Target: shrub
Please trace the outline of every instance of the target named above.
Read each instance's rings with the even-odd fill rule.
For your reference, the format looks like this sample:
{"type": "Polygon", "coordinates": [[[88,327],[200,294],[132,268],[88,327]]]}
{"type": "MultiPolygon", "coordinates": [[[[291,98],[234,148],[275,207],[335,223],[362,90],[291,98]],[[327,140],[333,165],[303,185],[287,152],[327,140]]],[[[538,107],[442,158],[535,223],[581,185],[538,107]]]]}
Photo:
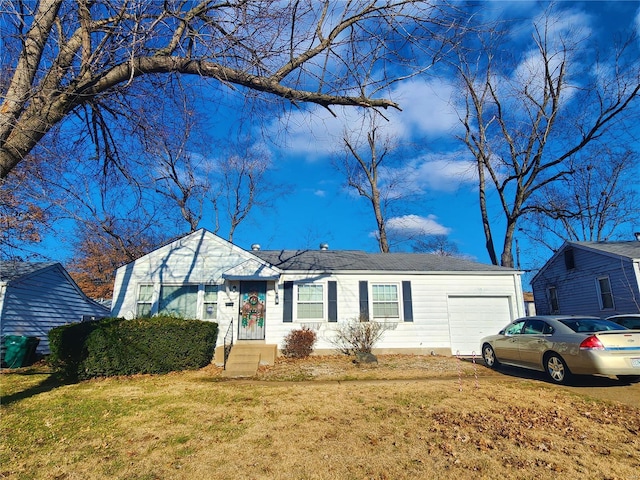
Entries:
{"type": "Polygon", "coordinates": [[[123,319],[113,318],[106,318],[99,321],[95,321],[79,323],[73,323],[61,326],[55,327],[49,331],[48,335],[50,351],[48,358],[48,363],[59,373],[67,379],[74,380],[78,377],[77,373],[80,365],[87,354],[87,339],[95,330],[107,328],[109,324],[123,321],[123,319]]]}
{"type": "Polygon", "coordinates": [[[340,353],[347,355],[370,354],[376,342],[381,339],[384,333],[388,328],[382,323],[369,321],[368,315],[361,315],[358,319],[354,319],[342,324],[337,325],[335,337],[330,341],[340,353]]]}
{"type": "Polygon", "coordinates": [[[304,327],[298,330],[293,330],[285,337],[282,352],[285,357],[290,358],[304,358],[310,356],[317,340],[317,336],[315,332],[308,328],[304,327]]]}
{"type": "Polygon", "coordinates": [[[50,358],[51,365],[69,379],[85,379],[103,376],[128,375],[143,373],[166,373],[172,371],[200,368],[211,362],[216,343],[218,328],[217,323],[168,317],[154,317],[131,320],[117,319],[106,319],[96,322],[74,324],[53,329],[49,336],[52,354],[50,358]]]}

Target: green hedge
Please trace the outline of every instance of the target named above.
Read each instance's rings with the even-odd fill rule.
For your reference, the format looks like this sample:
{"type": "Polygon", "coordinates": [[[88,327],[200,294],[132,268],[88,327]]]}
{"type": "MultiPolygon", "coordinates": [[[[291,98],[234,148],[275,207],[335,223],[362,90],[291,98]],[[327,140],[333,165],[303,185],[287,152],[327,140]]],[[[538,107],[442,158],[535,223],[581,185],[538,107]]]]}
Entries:
{"type": "Polygon", "coordinates": [[[159,373],[204,367],[211,362],[215,348],[218,330],[217,323],[168,317],[153,317],[133,320],[110,318],[95,322],[78,323],[55,328],[50,331],[49,336],[51,354],[49,358],[51,365],[68,379],[81,380],[95,377],[149,373],[159,373]]]}

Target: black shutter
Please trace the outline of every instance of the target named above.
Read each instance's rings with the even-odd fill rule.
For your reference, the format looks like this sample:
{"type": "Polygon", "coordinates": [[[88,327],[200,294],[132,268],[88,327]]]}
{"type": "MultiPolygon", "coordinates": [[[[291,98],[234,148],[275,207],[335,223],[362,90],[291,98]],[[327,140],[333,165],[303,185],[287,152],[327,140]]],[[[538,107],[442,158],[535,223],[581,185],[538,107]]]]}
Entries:
{"type": "Polygon", "coordinates": [[[410,281],[402,281],[403,306],[404,318],[404,322],[412,322],[413,320],[412,298],[411,283],[410,281]]]}
{"type": "Polygon", "coordinates": [[[292,322],[293,316],[293,281],[284,281],[284,289],[283,312],[283,322],[292,322]]]}
{"type": "Polygon", "coordinates": [[[337,281],[328,281],[328,322],[337,322],[337,281]]]}
{"type": "Polygon", "coordinates": [[[359,281],[359,295],[360,311],[360,315],[365,317],[367,321],[369,319],[369,313],[368,290],[368,281],[359,281]]]}

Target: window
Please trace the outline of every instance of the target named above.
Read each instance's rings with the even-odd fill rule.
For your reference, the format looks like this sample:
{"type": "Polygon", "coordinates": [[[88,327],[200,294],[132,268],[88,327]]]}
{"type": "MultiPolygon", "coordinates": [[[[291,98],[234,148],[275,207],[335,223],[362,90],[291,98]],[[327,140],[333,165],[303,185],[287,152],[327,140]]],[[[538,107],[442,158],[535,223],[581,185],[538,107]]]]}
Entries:
{"type": "Polygon", "coordinates": [[[398,286],[393,284],[388,284],[384,285],[372,285],[372,297],[373,319],[387,318],[399,318],[399,305],[398,286]]]}
{"type": "Polygon", "coordinates": [[[136,316],[139,317],[145,317],[150,316],[151,312],[152,301],[153,291],[153,285],[140,285],[138,294],[136,316]]]}
{"type": "Polygon", "coordinates": [[[564,252],[564,256],[565,266],[567,270],[571,270],[575,268],[575,265],[574,252],[572,248],[566,248],[564,252]]]}
{"type": "Polygon", "coordinates": [[[524,320],[523,320],[516,322],[506,327],[506,328],[504,332],[505,335],[517,335],[522,333],[523,326],[524,324],[524,320]]]}
{"type": "Polygon", "coordinates": [[[548,288],[548,297],[550,309],[550,313],[558,313],[559,311],[559,305],[556,287],[552,286],[548,288]]]}
{"type": "Polygon", "coordinates": [[[597,286],[599,294],[600,300],[600,304],[601,310],[610,309],[614,308],[613,294],[612,293],[609,277],[601,277],[597,279],[597,286]]]}
{"type": "Polygon", "coordinates": [[[217,299],[218,289],[217,285],[204,285],[203,310],[203,319],[216,319],[217,315],[217,299]]]}
{"type": "Polygon", "coordinates": [[[196,318],[198,290],[198,285],[188,285],[174,286],[162,285],[160,290],[159,307],[159,313],[174,315],[185,318],[196,318]]]}
{"type": "Polygon", "coordinates": [[[323,285],[313,284],[299,284],[297,287],[297,319],[324,319],[323,289],[323,285]]]}
{"type": "Polygon", "coordinates": [[[550,325],[545,322],[541,320],[536,319],[534,320],[530,320],[526,321],[524,329],[524,334],[533,334],[538,335],[545,334],[549,334],[553,333],[553,329],[550,325]]]}

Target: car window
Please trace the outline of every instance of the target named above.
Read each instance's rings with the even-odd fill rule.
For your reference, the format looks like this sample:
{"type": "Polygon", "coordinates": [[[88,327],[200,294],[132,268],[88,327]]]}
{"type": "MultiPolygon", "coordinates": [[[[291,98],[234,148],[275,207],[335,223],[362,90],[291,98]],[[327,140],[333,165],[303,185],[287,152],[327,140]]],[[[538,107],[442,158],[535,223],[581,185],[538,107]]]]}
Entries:
{"type": "Polygon", "coordinates": [[[625,330],[626,327],[607,320],[580,318],[574,319],[560,319],[559,321],[575,332],[582,333],[591,333],[601,331],[621,330],[625,330]]]}
{"type": "Polygon", "coordinates": [[[504,333],[506,335],[514,335],[521,334],[522,332],[523,326],[525,322],[524,321],[519,321],[509,325],[505,328],[504,333]]]}
{"type": "Polygon", "coordinates": [[[553,328],[547,323],[542,320],[537,319],[529,320],[525,323],[523,334],[534,334],[538,335],[545,334],[550,334],[553,332],[553,328]]]}
{"type": "Polygon", "coordinates": [[[610,319],[610,320],[627,328],[632,329],[640,329],[640,317],[615,317],[610,319]]]}
{"type": "Polygon", "coordinates": [[[622,322],[620,322],[620,324],[628,328],[633,329],[640,329],[640,319],[626,319],[622,322]]]}

